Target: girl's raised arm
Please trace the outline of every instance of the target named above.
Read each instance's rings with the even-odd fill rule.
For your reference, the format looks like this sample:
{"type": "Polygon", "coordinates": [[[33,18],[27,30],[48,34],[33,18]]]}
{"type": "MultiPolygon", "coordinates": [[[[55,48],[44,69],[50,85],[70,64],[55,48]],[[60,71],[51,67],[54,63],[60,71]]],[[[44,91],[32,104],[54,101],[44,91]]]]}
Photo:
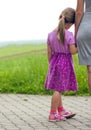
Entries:
{"type": "Polygon", "coordinates": [[[71,45],[70,45],[69,49],[71,54],[72,54],[72,55],[77,53],[78,51],[77,46],[76,48],[75,44],[71,45]]]}

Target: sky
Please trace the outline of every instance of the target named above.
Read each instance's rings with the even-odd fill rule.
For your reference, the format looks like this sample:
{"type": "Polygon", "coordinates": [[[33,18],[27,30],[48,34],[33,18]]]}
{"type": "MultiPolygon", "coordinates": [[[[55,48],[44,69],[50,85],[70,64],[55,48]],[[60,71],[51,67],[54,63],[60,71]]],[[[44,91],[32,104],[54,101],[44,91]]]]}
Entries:
{"type": "Polygon", "coordinates": [[[76,8],[76,0],[0,0],[0,42],[5,41],[12,41],[25,40],[42,39],[46,39],[48,33],[54,29],[57,25],[58,21],[58,18],[62,10],[67,7],[71,7],[76,8]]]}

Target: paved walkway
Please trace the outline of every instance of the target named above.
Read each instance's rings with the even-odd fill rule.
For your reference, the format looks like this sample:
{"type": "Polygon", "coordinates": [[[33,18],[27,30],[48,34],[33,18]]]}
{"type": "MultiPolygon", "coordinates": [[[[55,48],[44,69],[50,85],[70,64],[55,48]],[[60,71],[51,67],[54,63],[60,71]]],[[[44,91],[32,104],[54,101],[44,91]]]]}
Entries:
{"type": "Polygon", "coordinates": [[[63,102],[66,108],[69,110],[76,112],[77,114],[74,118],[70,119],[65,120],[67,121],[53,122],[48,122],[47,120],[50,108],[50,104],[51,96],[27,95],[23,95],[17,94],[19,95],[9,94],[0,94],[0,130],[91,130],[91,97],[80,97],[72,96],[74,97],[68,96],[64,96],[63,98],[63,102]]]}

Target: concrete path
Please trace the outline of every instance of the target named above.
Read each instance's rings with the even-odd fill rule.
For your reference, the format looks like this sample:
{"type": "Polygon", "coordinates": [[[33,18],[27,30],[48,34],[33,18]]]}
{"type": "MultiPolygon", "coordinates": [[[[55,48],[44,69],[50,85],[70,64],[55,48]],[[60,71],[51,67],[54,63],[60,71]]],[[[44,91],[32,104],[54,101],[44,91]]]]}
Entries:
{"type": "Polygon", "coordinates": [[[66,109],[77,113],[77,114],[74,118],[70,119],[65,120],[67,121],[53,122],[48,122],[47,118],[48,118],[49,113],[50,109],[50,104],[51,96],[28,95],[24,95],[18,94],[17,95],[11,94],[0,94],[0,130],[91,130],[91,97],[84,97],[68,96],[64,96],[63,98],[63,102],[66,109]]]}

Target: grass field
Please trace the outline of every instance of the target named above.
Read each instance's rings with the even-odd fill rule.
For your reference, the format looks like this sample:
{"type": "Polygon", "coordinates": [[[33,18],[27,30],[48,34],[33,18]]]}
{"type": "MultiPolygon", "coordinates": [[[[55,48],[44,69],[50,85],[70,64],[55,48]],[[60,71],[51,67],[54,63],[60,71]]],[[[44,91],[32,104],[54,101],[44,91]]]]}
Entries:
{"type": "MultiPolygon", "coordinates": [[[[29,53],[28,55],[18,56],[0,60],[0,93],[15,93],[34,94],[41,94],[39,95],[48,94],[52,94],[52,91],[45,90],[44,88],[44,84],[48,66],[47,57],[46,53],[42,53],[40,50],[40,53],[29,53]]],[[[87,72],[85,67],[83,66],[79,66],[78,63],[78,55],[76,55],[72,58],[74,58],[74,65],[76,73],[78,84],[78,92],[68,92],[64,94],[66,95],[89,95],[88,87],[87,82],[87,72]]],[[[19,53],[27,52],[29,51],[46,49],[46,45],[44,44],[40,44],[42,45],[32,45],[14,46],[10,46],[2,48],[0,48],[0,57],[4,56],[11,55],[19,53]]]]}
{"type": "Polygon", "coordinates": [[[26,52],[29,52],[34,50],[38,50],[45,49],[46,48],[46,44],[39,44],[41,45],[37,44],[33,44],[31,45],[9,45],[6,47],[1,47],[0,50],[0,57],[5,56],[11,55],[18,54],[26,52]]]}

